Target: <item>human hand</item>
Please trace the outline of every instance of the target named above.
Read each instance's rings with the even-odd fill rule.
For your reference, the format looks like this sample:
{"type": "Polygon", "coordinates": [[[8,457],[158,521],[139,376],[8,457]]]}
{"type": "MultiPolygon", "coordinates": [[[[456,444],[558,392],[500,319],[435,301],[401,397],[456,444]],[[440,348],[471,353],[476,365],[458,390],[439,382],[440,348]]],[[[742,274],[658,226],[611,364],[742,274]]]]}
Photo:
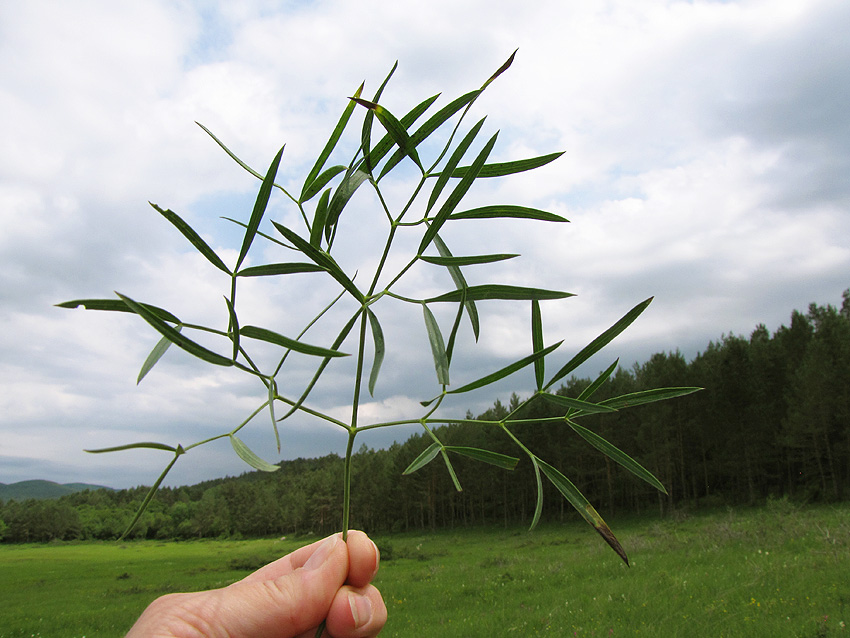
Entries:
{"type": "Polygon", "coordinates": [[[380,592],[370,584],[378,570],[379,554],[376,545],[362,532],[349,530],[347,543],[337,534],[299,549],[261,568],[240,581],[221,589],[192,593],[170,594],[157,599],[146,609],[125,638],[314,638],[319,624],[326,619],[326,630],[323,636],[335,638],[369,638],[377,635],[386,623],[387,611],[380,592]]]}

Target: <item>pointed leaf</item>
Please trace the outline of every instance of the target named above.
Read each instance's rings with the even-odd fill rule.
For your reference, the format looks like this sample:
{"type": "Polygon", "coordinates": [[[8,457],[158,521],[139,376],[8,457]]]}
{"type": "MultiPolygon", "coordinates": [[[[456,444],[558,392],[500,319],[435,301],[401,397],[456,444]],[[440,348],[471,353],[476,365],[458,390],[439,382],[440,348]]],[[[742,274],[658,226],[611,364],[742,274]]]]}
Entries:
{"type": "MultiPolygon", "coordinates": [[[[374,168],[381,160],[396,144],[391,135],[388,132],[375,146],[364,160],[364,165],[374,168]]],[[[430,106],[435,101],[438,96],[434,96],[425,100],[417,105],[398,121],[405,130],[409,128],[430,106]]],[[[389,170],[385,167],[381,173],[381,177],[389,170]]]]}
{"type": "Polygon", "coordinates": [[[345,353],[330,349],[312,345],[293,339],[267,329],[249,325],[245,326],[241,329],[241,335],[245,337],[260,340],[287,348],[294,351],[310,355],[324,357],[339,357],[350,356],[345,353]]]}
{"type": "MultiPolygon", "coordinates": [[[[544,347],[541,312],[538,300],[532,300],[531,309],[531,323],[532,345],[533,352],[540,352],[544,347]]],[[[543,385],[545,374],[545,366],[544,359],[542,358],[534,362],[535,378],[536,386],[537,390],[541,390],[543,385]]]]}
{"type": "Polygon", "coordinates": [[[118,540],[123,540],[132,530],[148,507],[158,490],[160,485],[176,462],[180,455],[184,453],[182,448],[178,447],[173,458],[160,475],[147,493],[141,504],[137,510],[133,518],[125,530],[121,535],[118,540]]]}
{"type": "Polygon", "coordinates": [[[560,346],[562,342],[557,343],[513,363],[499,370],[459,388],[449,391],[448,394],[457,394],[466,392],[480,388],[493,383],[508,376],[539,359],[546,356],[560,346]]]}
{"type": "Polygon", "coordinates": [[[538,395],[550,403],[566,410],[579,410],[584,414],[606,413],[617,412],[609,406],[592,403],[564,396],[542,392],[538,395]]]}
{"type": "MultiPolygon", "coordinates": [[[[560,157],[565,152],[558,152],[527,159],[508,162],[488,164],[482,167],[478,173],[478,177],[483,178],[488,178],[499,177],[518,173],[538,168],[550,163],[560,157]]],[[[468,166],[466,167],[458,167],[451,173],[451,177],[456,178],[463,178],[472,168],[468,166]]]]}
{"type": "Polygon", "coordinates": [[[410,157],[419,168],[424,171],[414,144],[412,142],[405,128],[397,118],[387,109],[379,104],[358,98],[350,98],[362,106],[373,111],[380,122],[390,135],[395,143],[406,155],[410,157]]]}
{"type": "Polygon", "coordinates": [[[327,225],[327,221],[331,190],[329,187],[323,193],[317,205],[316,210],[311,228],[309,243],[317,249],[321,249],[321,240],[327,225]]]}
{"type": "Polygon", "coordinates": [[[333,259],[330,255],[307,242],[296,233],[276,222],[272,222],[278,231],[300,251],[307,257],[323,268],[359,301],[364,303],[365,299],[364,296],[349,278],[345,274],[340,267],[333,259]]]}
{"type": "Polygon", "coordinates": [[[322,172],[310,185],[304,192],[301,197],[300,202],[302,204],[310,200],[317,194],[337,175],[345,171],[346,167],[342,165],[335,165],[322,172]]]}
{"type": "Polygon", "coordinates": [[[670,388],[660,388],[632,393],[609,399],[600,402],[600,405],[604,405],[618,409],[630,407],[678,397],[693,393],[701,390],[703,388],[695,387],[674,387],[670,388]]]}
{"type": "Polygon", "coordinates": [[[106,453],[118,451],[122,451],[132,449],[155,449],[173,452],[178,452],[178,448],[164,444],[155,442],[140,442],[105,448],[86,450],[84,451],[88,453],[106,453]]]}
{"type": "Polygon", "coordinates": [[[374,391],[379,373],[385,354],[385,343],[382,329],[376,315],[367,306],[366,311],[369,318],[373,337],[374,347],[374,360],[370,374],[369,385],[369,389],[370,395],[374,396],[374,391]]]}
{"type": "Polygon", "coordinates": [[[486,118],[481,118],[470,130],[453,152],[449,159],[443,172],[439,174],[429,199],[426,209],[426,213],[429,212],[436,202],[449,180],[453,172],[481,129],[486,118]]]}
{"type": "MultiPolygon", "coordinates": [[[[361,132],[361,148],[364,159],[364,164],[368,173],[371,173],[374,167],[370,159],[371,130],[374,117],[374,112],[368,109],[364,120],[361,132]]],[[[385,88],[398,66],[398,61],[396,61],[388,74],[379,87],[374,96],[372,101],[378,103],[385,88]]],[[[352,108],[356,105],[351,100],[349,103],[352,108]]],[[[375,158],[375,163],[381,160],[375,158]]]]}
{"type": "Polygon", "coordinates": [[[281,147],[272,162],[262,183],[250,218],[247,226],[239,256],[236,263],[234,270],[238,270],[246,257],[267,207],[271,192],[281,159],[284,148],[281,147]]]}
{"type": "Polygon", "coordinates": [[[219,257],[199,235],[178,215],[169,209],[163,209],[155,204],[149,202],[151,206],[161,214],[179,230],[201,254],[207,258],[213,265],[229,275],[232,273],[219,257]]]}
{"type": "Polygon", "coordinates": [[[595,339],[577,354],[564,366],[558,371],[545,387],[548,388],[574,370],[610,342],[627,328],[649,305],[654,298],[650,297],[633,308],[612,326],[595,339]]]}
{"type": "Polygon", "coordinates": [[[507,205],[491,205],[454,213],[449,217],[454,220],[467,219],[513,218],[517,219],[527,219],[552,222],[570,222],[566,218],[549,212],[537,209],[519,206],[507,205]]]}
{"type": "Polygon", "coordinates": [[[621,545],[603,519],[571,481],[555,468],[538,458],[538,462],[542,471],[567,500],[581,515],[603,538],[628,566],[628,558],[621,545]]]}
{"type": "MultiPolygon", "coordinates": [[[[135,313],[130,307],[120,299],[79,299],[56,304],[57,307],[68,308],[72,308],[82,307],[88,310],[111,311],[135,313]]],[[[142,304],[147,310],[162,320],[177,324],[181,323],[179,319],[171,313],[161,308],[147,304],[142,304]]]]}
{"type": "Polygon", "coordinates": [[[601,385],[608,379],[617,367],[620,359],[618,358],[589,385],[580,393],[578,399],[585,401],[596,392],[601,385]]]}
{"type": "Polygon", "coordinates": [[[251,277],[270,276],[311,272],[325,272],[325,269],[318,265],[311,263],[291,262],[293,263],[283,263],[269,264],[244,268],[236,273],[237,276],[246,277],[251,277]]]}
{"type": "Polygon", "coordinates": [[[470,171],[463,177],[444,203],[429,225],[418,248],[417,254],[422,255],[426,248],[468,191],[493,148],[498,137],[498,133],[490,138],[473,163],[470,171]]]}
{"type": "MultiPolygon", "coordinates": [[[[479,316],[474,301],[466,298],[465,292],[468,288],[467,283],[459,267],[449,265],[447,268],[455,284],[461,295],[460,303],[463,303],[465,309],[470,319],[475,340],[479,339],[480,327],[479,316]]],[[[452,254],[439,235],[436,235],[433,241],[441,256],[445,258],[451,258],[452,254]]],[[[454,342],[450,337],[450,345],[454,342]]]]}
{"type": "Polygon", "coordinates": [[[517,254],[487,254],[481,255],[452,257],[432,256],[423,256],[419,259],[428,263],[444,266],[462,266],[483,264],[490,263],[512,259],[521,256],[517,254]]]}
{"type": "Polygon", "coordinates": [[[226,297],[225,298],[229,316],[229,327],[228,331],[233,344],[232,355],[233,362],[236,362],[239,353],[240,337],[240,328],[237,315],[235,309],[231,300],[226,297]]]}
{"type": "Polygon", "coordinates": [[[567,424],[577,433],[588,442],[614,461],[621,465],[635,475],[665,494],[668,494],[662,483],[651,473],[642,466],[636,461],[606,440],[595,433],[567,419],[567,424]]]}
{"type": "Polygon", "coordinates": [[[250,466],[258,470],[266,472],[273,472],[279,470],[281,466],[270,464],[258,456],[240,439],[232,433],[229,438],[232,446],[237,455],[250,466]]]}
{"type": "Polygon", "coordinates": [[[450,459],[445,449],[441,449],[440,452],[455,488],[458,492],[462,491],[462,487],[457,476],[450,459]]]}
{"type": "Polygon", "coordinates": [[[274,379],[268,379],[268,401],[270,416],[273,427],[278,454],[281,452],[281,445],[279,432],[275,415],[276,384],[274,379]]]}
{"type": "Polygon", "coordinates": [[[481,89],[482,91],[488,86],[511,66],[513,62],[518,49],[516,49],[506,61],[484,84],[481,89]]]}
{"type": "Polygon", "coordinates": [[[119,297],[137,314],[142,317],[145,321],[176,345],[187,352],[203,360],[216,365],[227,366],[233,365],[233,361],[209,350],[184,336],[179,331],[165,323],[154,313],[149,310],[142,304],[136,302],[130,298],[116,292],[119,297]]]}
{"type": "MultiPolygon", "coordinates": [[[[466,288],[465,297],[467,301],[489,300],[545,300],[560,299],[575,296],[571,293],[533,288],[529,288],[495,284],[486,284],[466,288]]],[[[464,291],[457,290],[424,300],[428,303],[437,302],[455,302],[460,301],[464,291]]]]}
{"type": "Polygon", "coordinates": [[[423,312],[428,336],[436,371],[438,383],[445,385],[449,385],[449,368],[445,346],[439,326],[433,314],[427,306],[423,304],[423,312]]]}
{"type": "Polygon", "coordinates": [[[540,519],[542,513],[543,499],[543,492],[541,472],[536,458],[532,453],[530,457],[535,473],[537,492],[536,505],[529,531],[535,529],[540,519]]]}
{"type": "MultiPolygon", "coordinates": [[[[316,187],[314,182],[319,180],[317,178],[340,138],[353,112],[355,107],[354,103],[349,100],[343,112],[328,141],[316,161],[310,172],[305,180],[299,200],[300,203],[307,201],[314,195],[320,191],[323,185],[316,187]]],[[[360,97],[365,84],[361,84],[354,94],[356,97],[360,97]]],[[[329,176],[325,181],[326,184],[330,178],[329,176]]],[[[338,167],[343,170],[345,167],[338,167]]]]}
{"type": "MultiPolygon", "coordinates": [[[[163,336],[154,347],[146,359],[141,368],[137,380],[137,386],[162,357],[172,343],[170,340],[163,336]]],[[[179,325],[175,328],[178,332],[182,329],[179,325]]]]}
{"type": "Polygon", "coordinates": [[[476,460],[494,465],[507,470],[513,470],[516,466],[519,460],[518,458],[494,452],[488,450],[471,447],[457,446],[447,446],[443,449],[447,451],[463,455],[476,460]]]}
{"type": "Polygon", "coordinates": [[[410,464],[403,472],[403,475],[408,475],[415,472],[432,461],[441,450],[441,445],[435,442],[430,445],[418,456],[410,464]]]}
{"type": "Polygon", "coordinates": [[[326,237],[330,237],[330,231],[337,223],[342,211],[356,191],[369,177],[368,172],[357,169],[347,173],[345,177],[334,192],[328,208],[325,224],[325,233],[326,237]]]}

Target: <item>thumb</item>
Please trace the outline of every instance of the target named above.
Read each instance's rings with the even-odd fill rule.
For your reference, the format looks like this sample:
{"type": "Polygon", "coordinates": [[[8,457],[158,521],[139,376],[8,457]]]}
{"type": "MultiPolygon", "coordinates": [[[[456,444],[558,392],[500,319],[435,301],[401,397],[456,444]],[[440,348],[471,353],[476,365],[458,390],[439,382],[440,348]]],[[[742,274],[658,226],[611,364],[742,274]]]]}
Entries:
{"type": "Polygon", "coordinates": [[[327,615],[336,594],[345,581],[349,566],[347,546],[337,534],[271,564],[248,577],[225,588],[211,591],[165,596],[151,603],[126,638],[153,636],[167,638],[190,635],[208,638],[292,638],[317,627],[327,615]]]}

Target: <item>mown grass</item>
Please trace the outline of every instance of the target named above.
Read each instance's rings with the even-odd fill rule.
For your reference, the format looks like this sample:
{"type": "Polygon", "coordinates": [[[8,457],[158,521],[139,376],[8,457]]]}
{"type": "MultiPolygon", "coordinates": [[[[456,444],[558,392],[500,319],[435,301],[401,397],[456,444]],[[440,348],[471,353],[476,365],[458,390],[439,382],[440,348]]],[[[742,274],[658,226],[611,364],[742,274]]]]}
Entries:
{"type": "MultiPolygon", "coordinates": [[[[850,555],[850,506],[799,509],[782,500],[760,509],[727,511],[657,520],[649,518],[609,521],[629,552],[633,567],[627,568],[583,522],[546,526],[530,534],[522,529],[478,529],[375,537],[385,556],[377,582],[389,607],[390,619],[382,636],[527,636],[747,636],[850,637],[850,555]]],[[[163,593],[224,586],[245,575],[248,571],[308,541],[286,540],[12,546],[0,547],[0,638],[16,636],[69,637],[122,636],[149,601],[163,593]]]]}

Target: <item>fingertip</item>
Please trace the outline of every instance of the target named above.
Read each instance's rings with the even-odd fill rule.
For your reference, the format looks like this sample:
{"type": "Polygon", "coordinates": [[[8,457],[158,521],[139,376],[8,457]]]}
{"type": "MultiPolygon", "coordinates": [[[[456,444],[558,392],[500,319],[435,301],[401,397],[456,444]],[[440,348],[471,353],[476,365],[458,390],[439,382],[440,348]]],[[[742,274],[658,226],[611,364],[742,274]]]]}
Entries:
{"type": "Polygon", "coordinates": [[[375,543],[362,531],[352,530],[348,533],[349,571],[347,584],[357,587],[361,587],[369,584],[378,572],[380,560],[380,552],[375,543]]]}

